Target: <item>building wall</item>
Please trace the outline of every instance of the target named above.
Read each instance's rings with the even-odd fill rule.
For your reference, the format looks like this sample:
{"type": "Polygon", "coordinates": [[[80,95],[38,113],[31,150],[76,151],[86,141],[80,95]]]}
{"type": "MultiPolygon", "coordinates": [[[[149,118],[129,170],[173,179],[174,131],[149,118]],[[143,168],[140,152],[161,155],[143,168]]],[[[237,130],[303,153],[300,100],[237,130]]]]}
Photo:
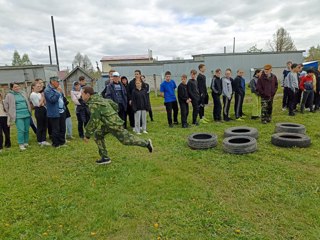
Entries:
{"type": "Polygon", "coordinates": [[[153,61],[151,60],[123,60],[111,61],[107,61],[103,60],[105,61],[101,61],[102,65],[102,72],[108,72],[112,69],[111,65],[116,64],[126,64],[128,63],[133,64],[146,63],[150,63],[153,61]]]}
{"type": "Polygon", "coordinates": [[[26,82],[32,81],[37,78],[41,78],[45,81],[49,81],[49,78],[57,75],[57,71],[58,71],[56,66],[33,67],[32,66],[28,68],[18,68],[14,67],[10,68],[11,67],[0,69],[0,84],[4,84],[14,82],[23,82],[28,81],[26,82]]]}
{"type": "MultiPolygon", "coordinates": [[[[266,64],[271,64],[273,67],[273,71],[279,79],[282,77],[282,71],[286,66],[287,61],[291,60],[293,62],[298,63],[302,63],[304,59],[302,53],[295,52],[293,53],[285,53],[277,54],[273,53],[267,54],[245,55],[246,54],[240,55],[220,55],[204,56],[204,62],[206,65],[208,70],[214,70],[217,68],[221,68],[223,72],[227,68],[231,68],[233,72],[233,76],[235,76],[237,69],[243,69],[245,72],[244,78],[248,81],[252,78],[253,71],[250,70],[254,69],[261,68],[266,64]],[[281,69],[279,72],[279,68],[281,69]]],[[[207,78],[211,76],[211,72],[206,73],[207,78]]]]}
{"type": "Polygon", "coordinates": [[[7,92],[8,90],[9,83],[16,82],[21,83],[21,85],[22,89],[26,91],[28,94],[30,91],[30,86],[33,81],[37,78],[42,78],[45,82],[49,82],[50,77],[58,75],[57,74],[57,70],[58,72],[57,66],[53,65],[54,66],[44,65],[42,66],[36,66],[16,67],[0,67],[0,87],[4,90],[2,91],[7,92]]]}
{"type": "Polygon", "coordinates": [[[126,76],[130,81],[134,76],[134,70],[140,69],[150,83],[152,90],[156,85],[159,89],[160,84],[163,80],[165,71],[169,70],[172,74],[172,79],[174,79],[178,85],[180,81],[180,76],[183,74],[190,76],[190,70],[195,68],[198,72],[198,65],[202,63],[206,65],[207,69],[206,74],[207,82],[207,86],[209,86],[215,69],[220,67],[224,73],[225,68],[231,68],[233,72],[233,77],[235,77],[237,69],[242,68],[245,72],[244,77],[248,83],[253,76],[254,69],[261,68],[266,64],[271,64],[273,67],[273,73],[277,76],[279,80],[282,78],[282,71],[286,66],[286,62],[290,60],[297,63],[303,62],[303,58],[302,51],[296,51],[298,52],[274,53],[264,53],[250,54],[246,53],[230,54],[211,54],[194,56],[194,60],[172,61],[161,61],[150,64],[137,64],[133,63],[129,64],[113,64],[110,66],[122,75],[126,76]],[[153,78],[154,73],[156,76],[157,82],[154,83],[153,78]]]}
{"type": "Polygon", "coordinates": [[[84,76],[88,85],[89,86],[93,86],[94,82],[93,79],[92,79],[85,74],[81,71],[80,70],[76,70],[72,75],[65,79],[63,85],[64,85],[65,93],[65,94],[69,96],[73,86],[73,82],[78,81],[80,76],[84,76]]]}

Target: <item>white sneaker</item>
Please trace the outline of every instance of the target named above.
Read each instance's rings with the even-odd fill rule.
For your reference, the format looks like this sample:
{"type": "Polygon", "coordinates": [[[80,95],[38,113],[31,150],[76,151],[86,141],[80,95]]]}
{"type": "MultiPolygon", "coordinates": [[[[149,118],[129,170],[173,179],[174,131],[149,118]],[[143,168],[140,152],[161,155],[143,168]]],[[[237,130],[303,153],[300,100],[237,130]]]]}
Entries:
{"type": "Polygon", "coordinates": [[[136,133],[137,135],[141,135],[141,133],[139,132],[136,133]]]}
{"type": "Polygon", "coordinates": [[[19,146],[20,150],[22,151],[26,150],[25,146],[26,145],[22,144],[20,145],[19,146]]]}
{"type": "Polygon", "coordinates": [[[145,129],[143,132],[144,134],[148,134],[148,133],[145,129]]]}
{"type": "Polygon", "coordinates": [[[51,144],[49,142],[45,141],[44,141],[40,144],[43,146],[51,146],[51,144]]]}
{"type": "Polygon", "coordinates": [[[25,143],[24,146],[26,148],[30,147],[29,144],[25,143]]]}

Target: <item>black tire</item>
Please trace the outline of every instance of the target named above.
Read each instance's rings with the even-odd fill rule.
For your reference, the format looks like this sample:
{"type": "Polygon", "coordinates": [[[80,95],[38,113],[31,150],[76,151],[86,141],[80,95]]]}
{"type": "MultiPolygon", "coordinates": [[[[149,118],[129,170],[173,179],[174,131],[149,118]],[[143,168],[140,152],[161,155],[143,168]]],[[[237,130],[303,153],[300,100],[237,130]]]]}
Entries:
{"type": "Polygon", "coordinates": [[[245,154],[255,152],[257,149],[257,142],[255,138],[248,136],[231,136],[233,137],[228,137],[223,140],[223,150],[228,153],[235,154],[245,154]]]}
{"type": "Polygon", "coordinates": [[[280,133],[276,133],[272,135],[271,139],[271,143],[274,145],[281,147],[296,147],[305,148],[310,146],[311,144],[311,139],[307,136],[303,134],[293,133],[287,133],[284,132],[280,133]]]}
{"type": "Polygon", "coordinates": [[[238,126],[240,127],[233,127],[229,128],[224,131],[224,137],[239,136],[248,136],[252,137],[256,139],[258,138],[258,130],[255,128],[243,126],[238,126]]]}
{"type": "Polygon", "coordinates": [[[287,122],[282,122],[284,123],[277,123],[275,128],[275,132],[278,133],[282,132],[291,133],[295,133],[304,134],[306,133],[306,129],[304,125],[300,124],[287,122]]]}
{"type": "Polygon", "coordinates": [[[217,144],[217,135],[209,133],[194,133],[188,137],[188,146],[193,149],[206,149],[215,147],[217,144]]]}

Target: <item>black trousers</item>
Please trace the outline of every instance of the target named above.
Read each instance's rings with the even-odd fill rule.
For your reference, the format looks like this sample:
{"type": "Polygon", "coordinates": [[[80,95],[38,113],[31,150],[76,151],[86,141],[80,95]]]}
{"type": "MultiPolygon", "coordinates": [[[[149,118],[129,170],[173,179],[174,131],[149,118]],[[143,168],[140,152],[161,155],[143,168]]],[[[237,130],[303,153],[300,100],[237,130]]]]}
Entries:
{"type": "Polygon", "coordinates": [[[302,91],[299,89],[297,93],[295,95],[296,97],[295,108],[296,110],[296,106],[298,103],[299,105],[301,101],[302,91]]]}
{"type": "Polygon", "coordinates": [[[181,116],[181,120],[182,126],[187,125],[187,121],[189,112],[189,107],[188,103],[181,101],[179,101],[180,109],[181,116]]]}
{"type": "Polygon", "coordinates": [[[47,122],[47,111],[45,107],[43,106],[41,107],[35,107],[35,116],[37,123],[37,128],[36,133],[37,137],[37,141],[40,143],[44,141],[46,141],[47,122]]]}
{"type": "Polygon", "coordinates": [[[314,100],[315,110],[318,110],[320,106],[320,96],[319,92],[315,92],[314,95],[314,100]]]}
{"type": "Polygon", "coordinates": [[[37,126],[35,125],[32,117],[30,117],[30,126],[35,134],[37,134],[37,126]]]}
{"type": "Polygon", "coordinates": [[[200,104],[202,105],[199,105],[199,116],[201,120],[204,116],[204,105],[200,104]]]}
{"type": "Polygon", "coordinates": [[[132,106],[128,104],[127,107],[128,105],[127,110],[127,114],[129,117],[130,126],[133,128],[135,127],[134,120],[134,113],[132,109],[132,106]]]}
{"type": "Polygon", "coordinates": [[[234,104],[235,117],[237,118],[241,117],[243,113],[242,112],[242,107],[243,103],[244,95],[243,93],[235,93],[235,106],[234,104]]]}
{"type": "Polygon", "coordinates": [[[11,147],[10,132],[10,128],[7,124],[7,117],[3,116],[5,117],[0,117],[0,149],[4,148],[3,147],[3,133],[5,137],[5,147],[11,147]]]}
{"type": "Polygon", "coordinates": [[[214,94],[212,94],[214,106],[213,109],[213,119],[217,121],[220,121],[221,119],[221,113],[222,107],[221,102],[220,95],[212,93],[214,94]]]}
{"type": "Polygon", "coordinates": [[[127,115],[126,112],[125,108],[122,104],[118,104],[118,114],[120,118],[124,121],[124,127],[125,129],[127,124],[126,115],[127,115]]]}
{"type": "Polygon", "coordinates": [[[170,125],[173,123],[172,120],[172,109],[173,111],[173,120],[176,124],[178,121],[178,106],[177,101],[173,101],[175,102],[171,102],[165,103],[167,114],[167,118],[169,126],[170,125]]]}
{"type": "Polygon", "coordinates": [[[149,116],[151,121],[153,121],[153,112],[150,104],[149,116]]]}
{"type": "Polygon", "coordinates": [[[301,110],[304,110],[305,107],[308,100],[308,107],[309,107],[311,111],[313,111],[313,107],[314,91],[312,90],[305,90],[307,91],[303,91],[302,98],[301,106],[301,110]]]}
{"type": "Polygon", "coordinates": [[[231,99],[227,99],[229,98],[225,96],[223,96],[223,116],[224,120],[228,120],[230,119],[229,116],[229,112],[231,103],[231,99]]]}
{"type": "Polygon", "coordinates": [[[286,90],[287,98],[287,105],[289,112],[289,114],[293,114],[294,108],[295,110],[296,102],[296,92],[298,92],[297,88],[295,91],[294,91],[289,88],[285,88],[288,90],[286,90]]]}
{"type": "Polygon", "coordinates": [[[193,100],[192,99],[192,103],[191,101],[193,109],[192,120],[192,124],[198,123],[197,122],[197,117],[199,113],[199,101],[193,100]]]}
{"type": "Polygon", "coordinates": [[[76,113],[76,114],[78,125],[77,125],[79,137],[82,138],[84,138],[84,128],[86,124],[83,120],[81,116],[81,113],[76,113]]]}
{"type": "Polygon", "coordinates": [[[287,87],[284,87],[283,92],[282,107],[283,108],[288,108],[289,106],[289,90],[291,90],[287,87]]]}
{"type": "Polygon", "coordinates": [[[64,112],[65,113],[60,113],[60,117],[56,118],[48,118],[51,126],[52,134],[52,145],[55,147],[65,144],[66,125],[66,121],[65,123],[66,117],[66,113],[64,112]]]}

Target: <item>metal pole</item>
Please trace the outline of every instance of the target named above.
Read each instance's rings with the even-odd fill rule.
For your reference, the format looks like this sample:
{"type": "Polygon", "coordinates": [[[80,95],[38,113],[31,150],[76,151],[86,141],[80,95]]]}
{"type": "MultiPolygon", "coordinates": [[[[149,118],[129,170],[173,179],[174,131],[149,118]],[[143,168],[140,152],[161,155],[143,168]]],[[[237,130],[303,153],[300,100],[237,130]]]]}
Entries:
{"type": "Polygon", "coordinates": [[[57,48],[56,37],[55,31],[54,22],[53,16],[51,16],[52,27],[53,33],[54,43],[55,47],[56,59],[58,70],[59,72],[60,70],[58,56],[58,52],[57,48]]]}
{"type": "Polygon", "coordinates": [[[153,74],[154,86],[155,95],[157,98],[157,87],[156,74],[153,74]]]}
{"type": "Polygon", "coordinates": [[[234,39],[233,44],[233,53],[235,53],[235,36],[234,38],[233,41],[234,39]]]}
{"type": "Polygon", "coordinates": [[[48,46],[49,54],[50,65],[52,65],[52,60],[51,49],[50,45],[48,46]]]}

